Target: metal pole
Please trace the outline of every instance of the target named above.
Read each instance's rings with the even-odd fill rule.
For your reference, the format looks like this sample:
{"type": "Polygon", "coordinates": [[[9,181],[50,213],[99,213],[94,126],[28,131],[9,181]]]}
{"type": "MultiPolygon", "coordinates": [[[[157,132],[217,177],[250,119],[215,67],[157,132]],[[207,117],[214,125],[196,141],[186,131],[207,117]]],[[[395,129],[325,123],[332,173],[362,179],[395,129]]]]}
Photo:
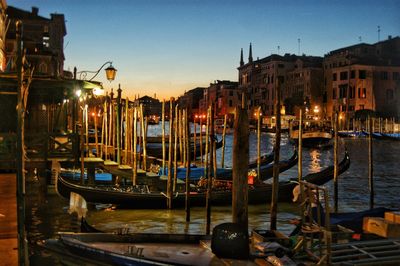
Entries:
{"type": "Polygon", "coordinates": [[[257,179],[260,179],[260,173],[261,155],[261,114],[260,116],[261,111],[261,107],[258,107],[257,114],[257,179]]]}

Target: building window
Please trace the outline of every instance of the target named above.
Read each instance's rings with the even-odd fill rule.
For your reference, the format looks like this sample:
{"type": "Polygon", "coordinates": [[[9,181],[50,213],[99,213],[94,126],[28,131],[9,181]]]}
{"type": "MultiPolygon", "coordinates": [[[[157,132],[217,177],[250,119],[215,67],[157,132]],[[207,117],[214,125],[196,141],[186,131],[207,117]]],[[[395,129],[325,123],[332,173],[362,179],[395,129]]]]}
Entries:
{"type": "Polygon", "coordinates": [[[333,73],[332,79],[333,81],[337,81],[337,73],[333,73]]]}
{"type": "Polygon", "coordinates": [[[349,110],[347,110],[351,112],[355,110],[354,106],[353,105],[349,105],[349,110]]]}
{"type": "Polygon", "coordinates": [[[358,98],[363,99],[361,98],[366,98],[366,88],[358,88],[358,98]]]}
{"type": "Polygon", "coordinates": [[[353,79],[355,79],[355,70],[351,70],[350,78],[353,79]]]}
{"type": "Polygon", "coordinates": [[[348,72],[347,71],[345,72],[340,72],[340,80],[347,80],[348,78],[348,72]]]}
{"type": "Polygon", "coordinates": [[[366,79],[366,70],[359,70],[359,79],[366,79]]]}
{"type": "Polygon", "coordinates": [[[381,80],[388,80],[388,72],[387,71],[383,71],[379,74],[381,74],[381,80]]]}
{"type": "Polygon", "coordinates": [[[337,89],[335,88],[333,88],[332,99],[336,99],[336,93],[337,89]]]}
{"type": "Polygon", "coordinates": [[[47,48],[49,48],[50,44],[50,38],[46,36],[43,36],[43,46],[47,48]]]}
{"type": "Polygon", "coordinates": [[[233,105],[233,101],[231,100],[229,100],[229,107],[232,107],[233,105]]]}
{"type": "Polygon", "coordinates": [[[347,85],[340,85],[339,88],[339,98],[347,98],[347,85]]]}
{"type": "Polygon", "coordinates": [[[359,105],[359,110],[364,110],[364,105],[359,105]]]}
{"type": "Polygon", "coordinates": [[[400,78],[400,73],[398,72],[393,72],[393,80],[399,80],[400,78]]]}
{"type": "Polygon", "coordinates": [[[350,93],[349,98],[351,99],[355,98],[355,87],[353,86],[354,87],[350,87],[350,88],[349,95],[350,93]]]}
{"type": "Polygon", "coordinates": [[[386,97],[388,101],[393,100],[394,98],[394,93],[392,89],[387,89],[386,92],[386,97]]]}

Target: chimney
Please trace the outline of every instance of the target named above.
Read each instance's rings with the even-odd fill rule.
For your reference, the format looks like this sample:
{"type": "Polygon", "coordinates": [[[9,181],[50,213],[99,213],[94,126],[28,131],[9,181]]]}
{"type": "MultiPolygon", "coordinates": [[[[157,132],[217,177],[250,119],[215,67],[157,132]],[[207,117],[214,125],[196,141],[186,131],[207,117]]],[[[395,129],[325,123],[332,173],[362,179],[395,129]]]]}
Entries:
{"type": "Polygon", "coordinates": [[[32,7],[32,13],[31,11],[32,15],[37,16],[38,16],[38,11],[39,11],[38,7],[32,7]]]}
{"type": "Polygon", "coordinates": [[[388,39],[391,40],[392,39],[392,35],[388,35],[388,39]]]}

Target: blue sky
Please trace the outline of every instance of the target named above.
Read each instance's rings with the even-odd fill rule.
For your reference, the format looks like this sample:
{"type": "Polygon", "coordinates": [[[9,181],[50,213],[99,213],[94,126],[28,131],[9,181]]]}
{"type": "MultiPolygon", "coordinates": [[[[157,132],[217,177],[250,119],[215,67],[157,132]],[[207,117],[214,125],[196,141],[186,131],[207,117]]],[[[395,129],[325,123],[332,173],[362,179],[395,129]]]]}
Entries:
{"type": "Polygon", "coordinates": [[[65,69],[70,70],[75,66],[80,70],[96,70],[105,62],[111,60],[118,70],[116,80],[110,83],[101,74],[97,80],[102,81],[107,91],[121,84],[123,95],[131,98],[135,95],[156,95],[160,99],[180,96],[184,91],[200,86],[207,86],[216,79],[237,81],[240,49],[244,48],[244,57],[247,62],[249,42],[253,44],[253,58],[262,58],[273,53],[299,53],[298,41],[300,37],[300,52],[309,55],[322,56],[330,51],[359,43],[359,37],[365,43],[374,43],[378,41],[377,25],[381,27],[380,40],[387,39],[388,35],[400,36],[400,0],[380,0],[346,1],[324,0],[308,1],[230,0],[120,0],[116,1],[94,0],[7,0],[7,4],[26,10],[31,10],[32,5],[39,8],[39,15],[49,18],[51,13],[65,14],[67,33],[65,40],[65,69]]]}

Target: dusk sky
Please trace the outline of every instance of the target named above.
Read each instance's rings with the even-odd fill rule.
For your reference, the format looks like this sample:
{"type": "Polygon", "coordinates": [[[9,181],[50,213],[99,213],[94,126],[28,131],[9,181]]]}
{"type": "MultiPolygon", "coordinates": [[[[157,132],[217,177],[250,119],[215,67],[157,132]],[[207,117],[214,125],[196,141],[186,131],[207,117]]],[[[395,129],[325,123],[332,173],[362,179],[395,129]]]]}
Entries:
{"type": "Polygon", "coordinates": [[[124,95],[131,98],[138,94],[152,96],[156,94],[159,99],[181,96],[185,91],[201,86],[207,87],[215,80],[226,80],[237,81],[240,49],[244,48],[244,58],[247,63],[249,43],[253,44],[253,59],[262,58],[272,54],[298,53],[300,40],[300,54],[322,56],[330,51],[359,43],[376,43],[378,39],[378,26],[380,26],[380,40],[400,35],[400,0],[382,0],[340,1],[330,0],[300,1],[284,1],[188,0],[120,0],[116,1],[94,0],[7,0],[8,5],[30,11],[32,6],[38,7],[40,16],[50,18],[51,13],[65,14],[67,33],[64,40],[65,69],[72,71],[75,66],[79,70],[96,70],[107,61],[112,61],[114,67],[118,70],[116,80],[111,83],[105,79],[105,74],[101,73],[96,80],[101,81],[106,90],[116,89],[120,83],[124,95]]]}

